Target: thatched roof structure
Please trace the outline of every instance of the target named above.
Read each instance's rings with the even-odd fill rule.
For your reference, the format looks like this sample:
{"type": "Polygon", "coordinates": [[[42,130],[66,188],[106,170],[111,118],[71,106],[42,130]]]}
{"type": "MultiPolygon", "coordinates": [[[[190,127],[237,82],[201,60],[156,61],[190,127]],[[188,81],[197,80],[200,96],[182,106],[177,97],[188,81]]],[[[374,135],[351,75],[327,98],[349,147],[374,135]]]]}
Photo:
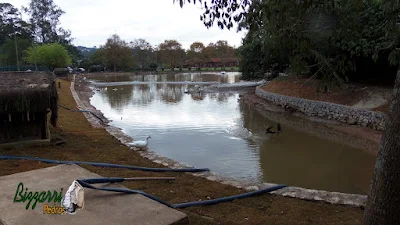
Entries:
{"type": "Polygon", "coordinates": [[[57,108],[58,96],[54,77],[55,76],[49,73],[37,72],[5,72],[0,74],[0,113],[25,112],[46,112],[50,109],[52,113],[51,118],[51,123],[55,127],[58,115],[58,106],[57,108]]]}

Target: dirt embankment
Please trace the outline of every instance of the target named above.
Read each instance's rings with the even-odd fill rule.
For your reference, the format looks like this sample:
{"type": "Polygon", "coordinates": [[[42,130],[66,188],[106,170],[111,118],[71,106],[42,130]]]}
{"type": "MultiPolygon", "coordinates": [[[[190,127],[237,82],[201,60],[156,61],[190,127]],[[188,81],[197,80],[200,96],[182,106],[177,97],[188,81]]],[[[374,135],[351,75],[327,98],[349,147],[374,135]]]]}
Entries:
{"type": "Polygon", "coordinates": [[[347,84],[340,87],[335,87],[329,88],[328,93],[320,92],[317,91],[319,84],[317,80],[309,80],[305,78],[289,77],[280,77],[275,79],[267,85],[263,86],[263,90],[289,96],[307,99],[327,102],[351,106],[377,111],[387,112],[390,99],[393,88],[391,87],[385,87],[369,86],[358,84],[347,84]]]}

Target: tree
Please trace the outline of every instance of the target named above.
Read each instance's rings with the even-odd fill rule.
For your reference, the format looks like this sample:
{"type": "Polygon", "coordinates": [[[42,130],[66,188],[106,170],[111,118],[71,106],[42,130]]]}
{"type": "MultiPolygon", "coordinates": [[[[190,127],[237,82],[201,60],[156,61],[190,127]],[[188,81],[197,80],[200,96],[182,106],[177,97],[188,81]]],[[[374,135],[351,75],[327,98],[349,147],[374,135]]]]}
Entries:
{"type": "Polygon", "coordinates": [[[204,53],[204,57],[208,59],[217,57],[217,49],[214,43],[210,42],[204,50],[203,53],[204,53]]]}
{"type": "Polygon", "coordinates": [[[195,53],[202,53],[204,51],[205,47],[203,43],[201,42],[195,42],[191,44],[190,47],[190,51],[194,52],[195,53]]]}
{"type": "Polygon", "coordinates": [[[204,44],[201,42],[195,42],[191,44],[189,49],[187,52],[187,58],[195,63],[201,63],[205,58],[204,52],[205,48],[204,44]]]}
{"type": "Polygon", "coordinates": [[[32,45],[31,40],[27,39],[17,39],[17,45],[18,47],[16,52],[15,44],[15,40],[13,39],[7,39],[4,44],[0,46],[0,64],[5,65],[17,65],[17,55],[16,55],[18,52],[18,58],[21,59],[23,55],[23,52],[29,48],[32,45]]]}
{"type": "Polygon", "coordinates": [[[232,20],[237,23],[238,27],[254,33],[258,30],[263,40],[261,51],[267,55],[271,55],[270,49],[280,54],[271,58],[279,57],[284,50],[290,62],[288,71],[296,74],[303,73],[334,84],[340,84],[349,80],[355,80],[373,78],[377,81],[384,81],[393,82],[396,75],[396,68],[390,65],[388,61],[389,57],[393,58],[400,57],[399,44],[400,39],[393,33],[388,31],[398,29],[393,27],[398,23],[399,7],[398,1],[381,0],[331,1],[325,0],[303,1],[249,1],[223,0],[219,1],[202,1],[207,17],[201,16],[207,27],[212,26],[215,22],[222,28],[230,28],[232,20]]]}
{"type": "Polygon", "coordinates": [[[155,63],[155,54],[153,48],[149,42],[148,42],[144,39],[135,39],[134,41],[130,42],[130,46],[132,49],[133,57],[135,62],[138,67],[146,68],[150,68],[150,64],[155,63]]]}
{"type": "Polygon", "coordinates": [[[389,112],[386,124],[386,128],[381,141],[380,148],[375,165],[375,169],[370,192],[364,218],[364,225],[375,225],[379,224],[392,225],[400,224],[400,196],[399,192],[400,188],[400,178],[399,174],[400,166],[400,136],[399,138],[400,130],[400,71],[397,76],[389,112]]]}
{"type": "Polygon", "coordinates": [[[105,53],[104,48],[100,48],[98,49],[88,56],[88,59],[90,63],[90,65],[104,65],[106,64],[105,53]]]}
{"type": "MultiPolygon", "coordinates": [[[[67,50],[60,44],[56,43],[53,43],[49,44],[43,44],[37,47],[36,51],[37,59],[37,63],[46,66],[51,70],[52,70],[59,67],[65,67],[71,64],[71,58],[67,50]]],[[[26,56],[25,59],[28,63],[34,64],[35,62],[35,50],[31,47],[25,51],[26,56]]]]}
{"type": "Polygon", "coordinates": [[[113,68],[114,71],[126,69],[132,66],[133,62],[133,59],[131,50],[127,43],[118,36],[118,35],[115,34],[108,38],[106,44],[102,47],[104,52],[104,58],[106,63],[109,67],[113,68]]]}
{"type": "Polygon", "coordinates": [[[161,62],[166,64],[173,68],[176,66],[180,66],[182,65],[184,60],[185,60],[186,54],[184,50],[183,51],[182,46],[178,41],[174,40],[166,40],[158,46],[158,56],[161,62]]]}
{"type": "Polygon", "coordinates": [[[30,22],[33,26],[33,31],[39,42],[46,43],[56,42],[60,42],[59,39],[60,39],[59,34],[66,39],[65,35],[69,33],[62,28],[58,28],[59,22],[59,17],[65,13],[65,12],[58,7],[52,0],[31,0],[28,8],[25,8],[25,12],[27,12],[30,16],[30,22]]]}

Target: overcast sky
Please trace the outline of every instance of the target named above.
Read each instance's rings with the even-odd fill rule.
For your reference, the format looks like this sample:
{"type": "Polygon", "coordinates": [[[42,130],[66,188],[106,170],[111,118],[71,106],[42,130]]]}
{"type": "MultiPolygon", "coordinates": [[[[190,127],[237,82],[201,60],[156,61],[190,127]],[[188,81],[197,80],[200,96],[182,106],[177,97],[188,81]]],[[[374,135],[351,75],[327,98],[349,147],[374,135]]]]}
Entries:
{"type": "MultiPolygon", "coordinates": [[[[162,42],[167,39],[176,39],[182,44],[184,48],[188,48],[190,44],[196,41],[200,41],[207,45],[211,42],[215,42],[219,40],[227,40],[230,45],[239,46],[245,34],[244,32],[237,33],[235,28],[231,31],[225,30],[220,30],[217,26],[207,29],[200,20],[200,16],[202,12],[199,5],[195,6],[187,3],[182,9],[177,2],[174,5],[173,0],[53,0],[60,8],[66,12],[60,19],[61,25],[65,29],[71,30],[75,45],[79,45],[90,47],[103,45],[108,37],[115,33],[128,42],[136,38],[143,38],[150,42],[153,46],[162,42]]],[[[0,0],[0,2],[8,2],[20,9],[22,5],[27,6],[31,0],[0,0]]]]}

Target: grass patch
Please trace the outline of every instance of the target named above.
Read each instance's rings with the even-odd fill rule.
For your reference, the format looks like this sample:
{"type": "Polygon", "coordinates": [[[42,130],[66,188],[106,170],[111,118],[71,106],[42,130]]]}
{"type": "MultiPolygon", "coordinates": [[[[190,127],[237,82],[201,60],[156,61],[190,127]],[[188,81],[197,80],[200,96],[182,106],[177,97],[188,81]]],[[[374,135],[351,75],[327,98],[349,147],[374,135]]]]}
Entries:
{"type": "MultiPolygon", "coordinates": [[[[350,225],[361,224],[363,209],[319,203],[265,194],[260,196],[237,200],[232,202],[209,206],[187,208],[181,211],[187,214],[192,225],[217,224],[263,224],[302,225],[325,224],[323,225],[344,224],[350,225]]],[[[0,154],[7,155],[32,156],[51,159],[101,162],[150,167],[163,167],[142,157],[121,144],[103,129],[93,129],[82,114],[59,109],[59,127],[51,129],[52,134],[65,140],[67,144],[60,146],[29,148],[14,150],[0,150],[0,154]]],[[[127,188],[143,190],[148,193],[153,194],[170,203],[179,203],[190,201],[204,200],[208,198],[215,198],[233,195],[246,192],[243,190],[183,173],[162,173],[166,176],[174,176],[178,179],[173,182],[158,181],[130,182],[124,184],[127,188]]],[[[0,175],[6,175],[55,165],[32,161],[12,161],[2,160],[0,164],[0,175]]],[[[107,177],[160,176],[160,173],[135,171],[123,169],[118,169],[82,166],[91,171],[107,177]]],[[[69,90],[70,82],[62,80],[59,92],[59,104],[74,109],[76,105],[69,90]]]]}

